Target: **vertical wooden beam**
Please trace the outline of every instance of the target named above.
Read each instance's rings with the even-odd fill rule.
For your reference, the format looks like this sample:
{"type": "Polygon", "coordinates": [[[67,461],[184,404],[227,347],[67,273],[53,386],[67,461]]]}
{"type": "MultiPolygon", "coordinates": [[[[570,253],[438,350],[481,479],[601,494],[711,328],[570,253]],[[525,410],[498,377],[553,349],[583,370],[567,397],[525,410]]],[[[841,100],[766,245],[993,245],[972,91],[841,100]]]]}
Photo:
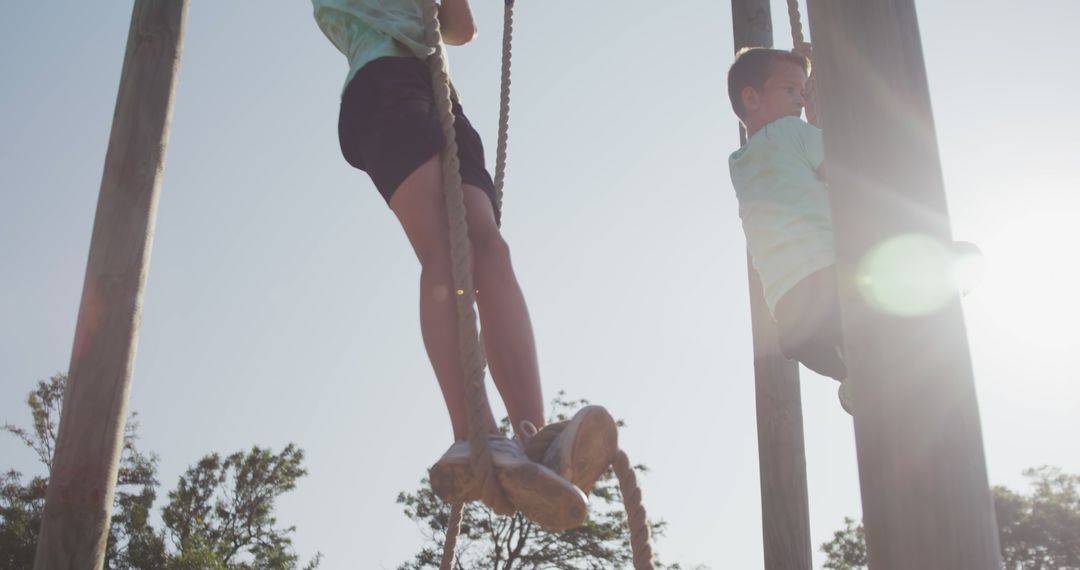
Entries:
{"type": "MultiPolygon", "coordinates": [[[[775,323],[764,300],[762,286],[748,256],[748,267],[755,373],[764,557],[766,570],[811,570],[811,552],[807,482],[798,364],[784,358],[779,349],[775,323]]],[[[736,50],[749,46],[772,46],[773,38],[769,0],[732,0],[733,25],[736,50]]]]}
{"type": "Polygon", "coordinates": [[[57,444],[53,460],[35,563],[35,570],[100,568],[103,563],[125,423],[125,419],[158,199],[188,4],[187,0],[135,0],[97,208],[57,444]]]}
{"type": "MultiPolygon", "coordinates": [[[[896,236],[925,235],[948,248],[951,233],[914,0],[810,0],[810,12],[837,248],[847,354],[854,404],[857,449],[870,568],[877,570],[983,570],[1001,568],[996,526],[989,489],[972,370],[958,293],[947,294],[944,306],[925,315],[901,317],[863,298],[857,282],[859,267],[876,246],[896,236]]],[[[912,282],[949,282],[947,262],[914,274],[912,282]]]]}

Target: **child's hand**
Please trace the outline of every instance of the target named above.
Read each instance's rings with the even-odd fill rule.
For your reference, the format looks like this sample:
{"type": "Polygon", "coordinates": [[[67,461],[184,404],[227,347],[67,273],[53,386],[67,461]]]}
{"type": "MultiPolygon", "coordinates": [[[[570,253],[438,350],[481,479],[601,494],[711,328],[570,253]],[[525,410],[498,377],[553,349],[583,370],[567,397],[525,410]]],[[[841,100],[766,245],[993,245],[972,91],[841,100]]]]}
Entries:
{"type": "Polygon", "coordinates": [[[812,62],[813,60],[813,54],[812,45],[807,42],[803,42],[792,50],[793,52],[806,58],[812,62]]]}
{"type": "Polygon", "coordinates": [[[816,78],[812,75],[808,80],[804,87],[803,97],[805,104],[804,110],[807,122],[815,126],[820,127],[816,92],[816,78]]]}
{"type": "Polygon", "coordinates": [[[811,72],[805,85],[803,95],[805,103],[804,111],[808,122],[813,125],[819,126],[819,118],[817,106],[816,87],[816,78],[813,72],[812,60],[813,52],[812,45],[807,42],[803,42],[791,51],[806,58],[811,62],[811,72]]]}

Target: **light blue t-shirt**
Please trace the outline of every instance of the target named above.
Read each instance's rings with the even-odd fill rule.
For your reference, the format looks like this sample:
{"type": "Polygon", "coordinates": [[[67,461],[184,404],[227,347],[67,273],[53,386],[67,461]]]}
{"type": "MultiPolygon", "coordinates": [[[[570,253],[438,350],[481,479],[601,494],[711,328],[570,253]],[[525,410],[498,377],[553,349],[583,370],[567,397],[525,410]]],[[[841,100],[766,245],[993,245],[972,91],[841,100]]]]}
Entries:
{"type": "Polygon", "coordinates": [[[378,58],[387,56],[427,58],[434,51],[426,45],[424,37],[422,0],[312,0],[315,20],[325,35],[348,59],[350,68],[345,80],[345,86],[364,65],[378,58]]]}
{"type": "Polygon", "coordinates": [[[799,282],[818,270],[834,264],[836,260],[830,207],[825,183],[817,176],[817,169],[824,160],[822,131],[797,117],[784,117],[769,124],[754,134],[744,146],[730,155],[729,164],[731,178],[739,203],[739,211],[753,264],[763,283],[765,300],[774,315],[777,302],[799,282]]]}

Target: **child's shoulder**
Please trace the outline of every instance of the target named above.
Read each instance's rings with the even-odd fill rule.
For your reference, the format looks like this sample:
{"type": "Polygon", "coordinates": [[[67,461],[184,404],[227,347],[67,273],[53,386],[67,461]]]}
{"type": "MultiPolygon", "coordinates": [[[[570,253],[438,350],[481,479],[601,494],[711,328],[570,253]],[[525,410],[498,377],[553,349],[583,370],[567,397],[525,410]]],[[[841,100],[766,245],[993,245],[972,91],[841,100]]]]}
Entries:
{"type": "Polygon", "coordinates": [[[795,116],[787,116],[776,120],[765,126],[751,137],[744,148],[757,148],[760,152],[769,153],[782,152],[786,150],[800,151],[808,146],[816,148],[823,145],[822,131],[816,127],[795,116]]]}
{"type": "Polygon", "coordinates": [[[816,132],[820,133],[820,129],[804,121],[801,117],[793,116],[785,116],[774,121],[763,127],[760,133],[768,136],[789,135],[801,135],[805,133],[812,133],[816,132]]]}
{"type": "Polygon", "coordinates": [[[821,130],[795,116],[787,116],[776,120],[764,126],[758,131],[741,147],[733,153],[730,158],[734,159],[749,152],[772,152],[777,145],[785,146],[785,142],[792,142],[804,139],[809,135],[814,136],[816,130],[819,137],[821,130]]]}

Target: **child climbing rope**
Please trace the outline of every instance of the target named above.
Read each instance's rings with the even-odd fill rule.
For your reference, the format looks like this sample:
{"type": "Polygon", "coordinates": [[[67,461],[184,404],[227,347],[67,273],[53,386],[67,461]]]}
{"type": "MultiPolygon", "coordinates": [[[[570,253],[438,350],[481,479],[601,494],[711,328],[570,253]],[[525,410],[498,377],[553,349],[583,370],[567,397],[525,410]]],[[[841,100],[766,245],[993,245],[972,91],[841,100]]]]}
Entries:
{"type": "Polygon", "coordinates": [[[729,156],[729,167],[752,262],[762,280],[765,300],[777,323],[780,348],[784,355],[823,375],[842,381],[848,376],[843,354],[835,269],[836,257],[826,184],[822,130],[817,127],[809,47],[805,42],[793,52],[764,48],[741,49],[728,73],[729,96],[734,110],[746,129],[747,143],[729,156]],[[800,118],[805,107],[810,125],[800,118]]]}
{"type": "MultiPolygon", "coordinates": [[[[454,442],[429,472],[433,489],[444,501],[456,503],[481,499],[481,490],[471,467],[465,381],[458,358],[459,340],[442,169],[439,158],[445,142],[436,111],[432,81],[425,59],[435,52],[425,41],[422,0],[312,0],[317,25],[350,62],[339,114],[339,141],[344,158],[353,166],[366,172],[401,224],[420,263],[420,316],[422,337],[449,413],[454,442]]],[[[579,526],[586,516],[587,492],[611,460],[616,448],[615,423],[602,407],[586,407],[573,418],[538,463],[529,460],[522,446],[545,422],[535,344],[526,305],[511,264],[509,250],[497,224],[498,204],[494,184],[485,166],[483,144],[455,97],[452,108],[472,258],[472,273],[486,353],[495,384],[502,397],[517,436],[510,440],[500,434],[490,409],[486,409],[490,448],[498,482],[514,507],[531,520],[554,530],[579,526]]],[[[476,29],[468,0],[443,0],[437,12],[444,43],[459,46],[473,40],[476,29]]]]}

